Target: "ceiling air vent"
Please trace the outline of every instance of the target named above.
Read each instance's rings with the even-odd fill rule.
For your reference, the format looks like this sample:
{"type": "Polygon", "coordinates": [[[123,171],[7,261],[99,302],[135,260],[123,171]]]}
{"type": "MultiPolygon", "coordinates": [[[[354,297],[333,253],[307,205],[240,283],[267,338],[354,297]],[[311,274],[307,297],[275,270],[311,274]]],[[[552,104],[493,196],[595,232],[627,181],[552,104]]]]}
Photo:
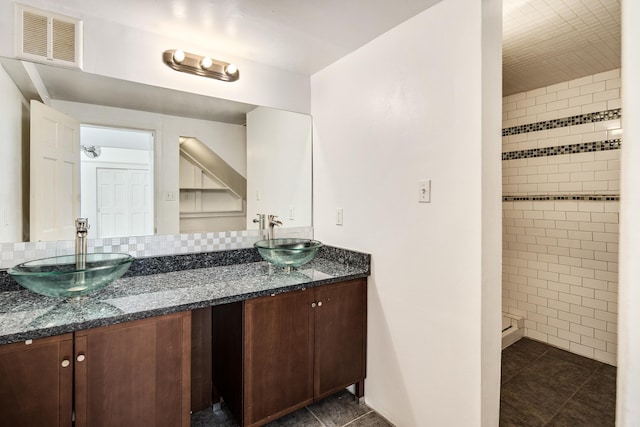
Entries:
{"type": "Polygon", "coordinates": [[[16,56],[25,59],[77,68],[81,68],[81,46],[82,24],[80,20],[21,5],[16,5],[16,56]]]}

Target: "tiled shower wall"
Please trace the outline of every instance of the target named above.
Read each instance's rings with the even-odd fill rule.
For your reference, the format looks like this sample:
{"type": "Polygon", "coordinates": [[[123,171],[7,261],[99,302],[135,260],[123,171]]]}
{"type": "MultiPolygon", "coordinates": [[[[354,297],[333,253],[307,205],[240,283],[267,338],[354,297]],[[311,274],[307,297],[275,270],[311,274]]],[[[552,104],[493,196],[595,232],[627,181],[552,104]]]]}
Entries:
{"type": "Polygon", "coordinates": [[[622,143],[620,85],[620,69],[606,72],[503,98],[503,311],[524,317],[527,336],[616,366],[617,342],[618,235],[620,150],[622,143]]]}

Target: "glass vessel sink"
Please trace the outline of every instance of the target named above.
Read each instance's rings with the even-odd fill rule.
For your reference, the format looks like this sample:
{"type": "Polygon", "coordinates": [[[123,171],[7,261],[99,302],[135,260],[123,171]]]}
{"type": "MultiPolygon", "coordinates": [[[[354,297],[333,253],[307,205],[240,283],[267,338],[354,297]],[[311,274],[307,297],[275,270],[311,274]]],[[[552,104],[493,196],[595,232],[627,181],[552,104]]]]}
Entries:
{"type": "Polygon", "coordinates": [[[85,265],[78,263],[75,255],[60,256],[34,260],[19,264],[9,269],[8,274],[22,286],[34,292],[51,297],[77,297],[86,295],[99,290],[103,288],[123,275],[129,268],[134,258],[127,254],[119,253],[91,253],[85,255],[85,265]]]}
{"type": "Polygon", "coordinates": [[[277,266],[290,270],[294,267],[298,267],[311,261],[317,254],[319,250],[323,245],[320,241],[305,239],[289,238],[287,239],[275,239],[258,241],[254,245],[257,249],[260,255],[267,261],[277,266]]]}

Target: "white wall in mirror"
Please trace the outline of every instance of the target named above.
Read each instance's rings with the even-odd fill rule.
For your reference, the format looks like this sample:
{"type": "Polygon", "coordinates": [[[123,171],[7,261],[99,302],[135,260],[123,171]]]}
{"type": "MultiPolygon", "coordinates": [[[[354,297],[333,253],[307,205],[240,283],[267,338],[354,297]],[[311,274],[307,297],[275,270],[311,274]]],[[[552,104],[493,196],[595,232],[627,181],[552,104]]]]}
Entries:
{"type": "Polygon", "coordinates": [[[277,215],[284,227],[306,226],[312,224],[312,118],[304,114],[298,114],[267,108],[259,107],[247,113],[247,229],[257,228],[253,221],[257,214],[277,215]]]}

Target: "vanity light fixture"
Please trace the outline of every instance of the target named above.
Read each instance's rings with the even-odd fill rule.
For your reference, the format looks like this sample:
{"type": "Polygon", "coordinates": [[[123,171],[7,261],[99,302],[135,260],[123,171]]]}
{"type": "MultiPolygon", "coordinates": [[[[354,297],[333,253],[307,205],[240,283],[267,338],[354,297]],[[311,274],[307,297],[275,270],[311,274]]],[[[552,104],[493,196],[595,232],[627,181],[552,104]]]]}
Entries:
{"type": "Polygon", "coordinates": [[[173,50],[168,50],[163,53],[163,60],[166,65],[177,71],[185,72],[202,76],[230,82],[238,80],[239,74],[237,67],[233,64],[194,54],[175,49],[173,50]]]}

